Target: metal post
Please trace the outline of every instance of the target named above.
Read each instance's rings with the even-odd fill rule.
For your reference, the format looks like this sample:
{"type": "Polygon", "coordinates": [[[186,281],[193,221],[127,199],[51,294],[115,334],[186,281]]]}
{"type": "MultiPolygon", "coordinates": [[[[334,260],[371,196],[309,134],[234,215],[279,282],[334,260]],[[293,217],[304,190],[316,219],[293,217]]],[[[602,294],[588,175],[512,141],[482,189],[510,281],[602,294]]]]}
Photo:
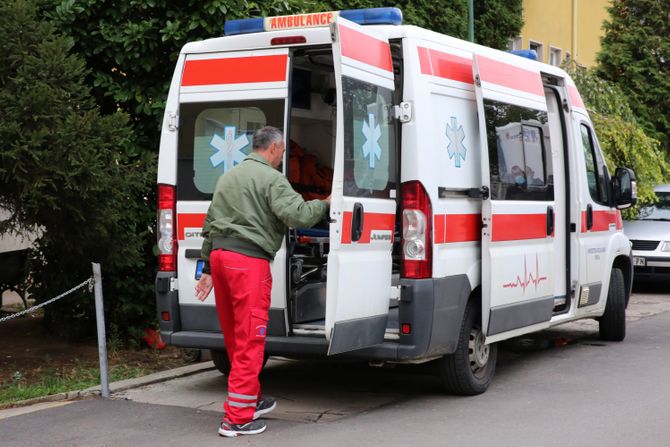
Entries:
{"type": "Polygon", "coordinates": [[[474,42],[474,3],[473,5],[474,0],[469,0],[467,1],[468,11],[468,39],[470,42],[474,42]]]}
{"type": "Polygon", "coordinates": [[[109,393],[108,370],[107,359],[106,338],[104,316],[104,308],[102,287],[101,270],[100,264],[96,263],[92,263],[94,282],[96,317],[99,353],[100,373],[102,392],[103,398],[109,398],[109,393]]]}

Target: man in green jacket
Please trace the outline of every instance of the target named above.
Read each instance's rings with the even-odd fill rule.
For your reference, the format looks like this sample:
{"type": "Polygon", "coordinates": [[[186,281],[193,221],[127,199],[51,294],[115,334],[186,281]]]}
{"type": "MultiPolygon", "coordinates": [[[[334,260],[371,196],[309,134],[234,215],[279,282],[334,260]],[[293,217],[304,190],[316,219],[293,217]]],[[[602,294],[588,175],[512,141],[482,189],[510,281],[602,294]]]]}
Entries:
{"type": "Polygon", "coordinates": [[[258,376],[262,369],[272,282],[270,264],[279,248],[288,227],[301,228],[313,226],[326,216],[330,199],[306,201],[293,189],[285,176],[277,170],[283,159],[285,148],[282,132],[270,126],[257,130],[253,137],[253,151],[245,160],[218,179],[202,232],[204,240],[201,254],[206,263],[202,276],[196,285],[196,299],[205,301],[213,286],[217,310],[231,367],[228,382],[228,396],[224,404],[225,415],[219,429],[219,435],[230,437],[246,434],[257,434],[266,430],[266,423],[255,419],[273,410],[277,403],[269,397],[261,397],[258,376]]]}

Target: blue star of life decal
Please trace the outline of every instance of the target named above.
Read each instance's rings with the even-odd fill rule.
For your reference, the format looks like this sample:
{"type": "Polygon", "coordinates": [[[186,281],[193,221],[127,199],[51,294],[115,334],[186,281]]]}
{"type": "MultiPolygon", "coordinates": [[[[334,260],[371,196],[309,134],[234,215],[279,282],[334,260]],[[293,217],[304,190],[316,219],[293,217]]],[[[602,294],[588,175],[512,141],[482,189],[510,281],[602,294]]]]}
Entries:
{"type": "Polygon", "coordinates": [[[247,155],[241,150],[250,144],[246,134],[237,135],[235,126],[226,126],[224,129],[224,136],[222,137],[215,133],[212,138],[209,144],[216,151],[209,159],[214,169],[223,163],[223,171],[226,172],[234,166],[242,162],[247,155]]]}
{"type": "Polygon", "coordinates": [[[362,147],[363,154],[364,158],[368,158],[369,162],[369,169],[375,169],[375,161],[381,159],[382,149],[378,142],[381,136],[381,127],[376,121],[376,116],[372,113],[368,113],[368,121],[363,121],[362,132],[366,139],[366,140],[362,147]]]}
{"type": "Polygon", "coordinates": [[[450,124],[447,124],[446,131],[446,135],[449,141],[447,148],[450,159],[455,159],[455,167],[460,168],[461,166],[461,160],[465,161],[467,150],[463,143],[465,136],[462,125],[458,125],[456,117],[450,117],[450,124]]]}

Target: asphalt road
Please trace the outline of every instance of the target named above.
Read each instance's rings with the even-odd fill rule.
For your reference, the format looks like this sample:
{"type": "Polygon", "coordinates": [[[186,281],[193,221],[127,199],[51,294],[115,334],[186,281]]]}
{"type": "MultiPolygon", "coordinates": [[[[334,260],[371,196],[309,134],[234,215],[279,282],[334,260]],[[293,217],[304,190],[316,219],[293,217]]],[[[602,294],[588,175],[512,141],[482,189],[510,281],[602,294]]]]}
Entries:
{"type": "Polygon", "coordinates": [[[667,284],[639,289],[632,298],[628,314],[628,335],[623,343],[601,342],[597,337],[597,325],[587,320],[503,344],[493,386],[482,396],[464,398],[442,395],[431,365],[371,368],[363,364],[273,360],[267,365],[262,381],[265,392],[278,398],[278,409],[268,416],[268,432],[258,436],[222,439],[216,433],[226,381],[215,370],[127,391],[110,400],[94,399],[79,401],[3,419],[0,413],[0,446],[213,446],[222,444],[264,446],[357,446],[361,445],[508,446],[670,446],[670,385],[666,379],[670,364],[670,296],[667,284]]]}

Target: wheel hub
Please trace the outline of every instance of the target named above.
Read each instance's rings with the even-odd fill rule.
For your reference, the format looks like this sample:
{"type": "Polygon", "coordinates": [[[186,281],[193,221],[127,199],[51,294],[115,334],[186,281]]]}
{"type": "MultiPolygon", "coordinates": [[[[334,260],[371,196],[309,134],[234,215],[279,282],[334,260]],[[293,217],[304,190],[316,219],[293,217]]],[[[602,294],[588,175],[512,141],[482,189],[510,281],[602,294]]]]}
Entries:
{"type": "Polygon", "coordinates": [[[470,334],[469,351],[470,363],[474,372],[486,366],[488,362],[490,353],[490,349],[489,345],[486,345],[484,335],[479,329],[473,329],[470,334]]]}

